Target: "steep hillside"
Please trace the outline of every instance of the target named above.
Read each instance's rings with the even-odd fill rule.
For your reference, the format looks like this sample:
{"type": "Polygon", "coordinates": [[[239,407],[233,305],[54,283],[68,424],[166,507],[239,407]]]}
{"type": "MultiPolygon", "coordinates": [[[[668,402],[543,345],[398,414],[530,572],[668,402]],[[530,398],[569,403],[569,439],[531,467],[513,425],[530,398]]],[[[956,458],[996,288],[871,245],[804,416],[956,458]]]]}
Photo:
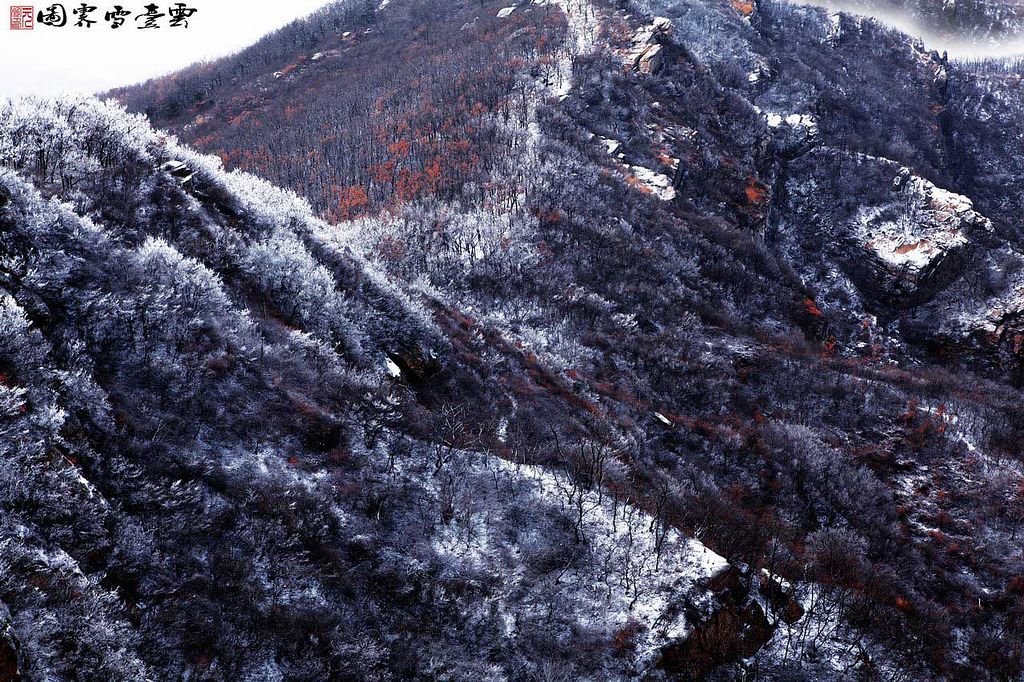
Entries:
{"type": "Polygon", "coordinates": [[[113,94],[130,109],[145,112],[199,150],[218,154],[229,167],[255,172],[283,186],[299,187],[317,211],[334,219],[351,218],[380,207],[430,197],[449,201],[467,195],[479,201],[480,186],[518,170],[506,167],[511,131],[527,117],[524,87],[527,70],[552,72],[551,61],[559,51],[564,18],[555,5],[541,5],[500,18],[495,15],[505,6],[493,1],[485,3],[449,3],[441,13],[426,4],[398,3],[376,13],[362,13],[363,1],[330,6],[308,21],[292,25],[226,62],[198,65],[174,77],[113,94]]]}
{"type": "MultiPolygon", "coordinates": [[[[492,452],[493,432],[484,433],[467,401],[417,405],[405,385],[456,362],[452,343],[427,311],[433,296],[405,293],[353,253],[346,238],[311,216],[305,203],[250,176],[223,173],[215,159],[199,156],[117,109],[83,98],[72,101],[22,100],[0,111],[3,146],[0,377],[3,443],[0,596],[4,679],[281,679],[440,677],[475,679],[563,674],[605,677],[651,666],[660,647],[681,637],[717,604],[706,585],[730,567],[724,559],[599,483],[623,485],[624,473],[606,443],[574,439],[575,469],[546,469],[492,452]]],[[[436,375],[437,391],[453,394],[455,368],[436,375]]],[[[572,431],[568,421],[551,432],[556,443],[572,431]]]]}
{"type": "Polygon", "coordinates": [[[872,21],[789,4],[676,0],[521,3],[392,1],[379,10],[344,2],[270,36],[243,54],[112,95],[213,158],[193,152],[114,105],[87,100],[13,103],[0,114],[3,309],[4,462],[0,664],[30,680],[88,670],[108,679],[737,679],[1008,679],[1022,674],[1022,436],[1019,194],[1021,97],[1014,65],[956,65],[872,21]],[[220,165],[263,174],[289,192],[220,165]]]}

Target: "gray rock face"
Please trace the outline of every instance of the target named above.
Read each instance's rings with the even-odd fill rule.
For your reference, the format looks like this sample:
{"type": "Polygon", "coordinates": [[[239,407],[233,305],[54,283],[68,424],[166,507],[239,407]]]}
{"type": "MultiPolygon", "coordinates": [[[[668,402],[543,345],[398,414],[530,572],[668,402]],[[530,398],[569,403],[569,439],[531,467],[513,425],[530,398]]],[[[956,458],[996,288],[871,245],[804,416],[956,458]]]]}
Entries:
{"type": "Polygon", "coordinates": [[[986,252],[966,274],[927,304],[909,314],[903,328],[908,335],[923,343],[946,349],[950,352],[983,364],[994,370],[1007,371],[1019,379],[1024,371],[1024,255],[1011,245],[1004,245],[986,252]]]}
{"type": "MultiPolygon", "coordinates": [[[[975,211],[970,199],[940,188],[892,161],[831,150],[819,150],[794,163],[786,185],[785,215],[800,228],[780,237],[805,265],[807,279],[821,279],[820,271],[835,266],[865,300],[875,307],[902,309],[924,303],[962,274],[971,259],[978,235],[992,231],[992,222],[975,211]]],[[[835,282],[835,272],[824,278],[835,282]]]]}
{"type": "Polygon", "coordinates": [[[652,23],[639,29],[633,37],[631,49],[626,57],[627,63],[631,64],[639,73],[654,74],[661,68],[663,61],[663,43],[669,39],[673,30],[672,20],[662,17],[654,18],[652,23]]]}

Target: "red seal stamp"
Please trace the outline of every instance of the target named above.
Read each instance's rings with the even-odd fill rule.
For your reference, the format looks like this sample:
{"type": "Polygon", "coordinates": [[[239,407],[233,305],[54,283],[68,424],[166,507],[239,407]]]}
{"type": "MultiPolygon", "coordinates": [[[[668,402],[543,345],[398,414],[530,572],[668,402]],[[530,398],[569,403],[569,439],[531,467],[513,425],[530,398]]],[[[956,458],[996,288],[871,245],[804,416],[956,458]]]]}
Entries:
{"type": "Polygon", "coordinates": [[[10,6],[10,30],[30,30],[34,29],[34,15],[32,6],[10,6]]]}

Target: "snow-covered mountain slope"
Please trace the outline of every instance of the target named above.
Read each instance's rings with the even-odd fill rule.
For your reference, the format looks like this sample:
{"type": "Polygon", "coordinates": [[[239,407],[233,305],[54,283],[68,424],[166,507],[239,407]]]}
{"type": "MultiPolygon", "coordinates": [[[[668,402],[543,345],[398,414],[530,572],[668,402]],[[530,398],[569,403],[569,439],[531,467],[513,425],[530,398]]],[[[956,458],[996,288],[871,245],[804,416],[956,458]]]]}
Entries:
{"type": "Polygon", "coordinates": [[[1013,122],[1023,109],[1014,64],[952,64],[913,39],[868,20],[785,3],[678,0],[509,3],[394,1],[371,12],[363,2],[334,5],[230,58],[114,95],[215,158],[202,156],[114,107],[90,100],[14,103],[0,117],[5,199],[6,410],[17,447],[5,461],[4,537],[15,557],[0,586],[0,655],[31,680],[84,668],[107,677],[238,679],[686,679],[1011,678],[1020,673],[1020,493],[1019,193],[1023,144],[1013,122]],[[263,173],[289,191],[220,166],[263,173]]]}
{"type": "Polygon", "coordinates": [[[91,99],[57,100],[20,100],[0,110],[2,257],[0,261],[0,427],[3,445],[0,595],[5,679],[68,678],[82,673],[107,679],[393,677],[410,665],[422,675],[474,679],[515,678],[546,669],[598,678],[651,667],[661,646],[686,636],[716,604],[708,583],[730,567],[723,558],[603,485],[625,475],[611,448],[591,443],[590,474],[509,462],[490,450],[463,407],[439,406],[435,416],[414,405],[403,383],[432,364],[456,362],[421,293],[404,290],[357,256],[341,234],[313,217],[304,201],[248,175],[222,172],[218,160],[198,155],[117,108],[91,99]],[[587,661],[580,649],[610,646],[616,655],[587,661]],[[481,655],[500,642],[508,654],[481,655]],[[403,660],[413,645],[423,658],[403,660]]]}

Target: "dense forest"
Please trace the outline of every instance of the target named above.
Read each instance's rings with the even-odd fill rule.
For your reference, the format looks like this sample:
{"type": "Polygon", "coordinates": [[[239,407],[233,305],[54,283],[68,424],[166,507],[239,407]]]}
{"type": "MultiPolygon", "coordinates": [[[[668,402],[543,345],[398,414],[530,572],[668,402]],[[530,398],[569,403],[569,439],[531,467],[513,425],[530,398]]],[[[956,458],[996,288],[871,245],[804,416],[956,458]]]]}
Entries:
{"type": "Polygon", "coordinates": [[[1020,63],[1009,60],[958,63],[871,19],[768,0],[558,0],[512,5],[484,0],[337,2],[230,57],[98,97],[20,98],[0,108],[0,680],[194,680],[1019,679],[1024,673],[1024,461],[1024,249],[1018,184],[1024,173],[1020,63]]]}

